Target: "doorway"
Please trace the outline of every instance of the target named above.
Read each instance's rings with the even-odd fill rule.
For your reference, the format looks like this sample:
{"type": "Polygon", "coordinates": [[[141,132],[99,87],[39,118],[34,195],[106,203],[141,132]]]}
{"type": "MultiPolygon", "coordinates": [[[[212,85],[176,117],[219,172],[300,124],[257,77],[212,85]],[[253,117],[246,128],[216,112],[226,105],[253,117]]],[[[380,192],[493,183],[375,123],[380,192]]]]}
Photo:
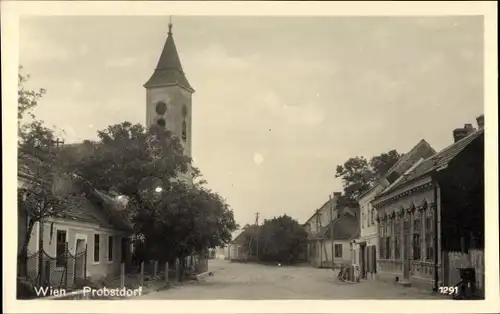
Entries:
{"type": "Polygon", "coordinates": [[[366,243],[364,243],[360,245],[360,267],[361,275],[360,273],[361,278],[366,279],[367,272],[366,269],[367,264],[366,261],[366,243]]]}
{"type": "Polygon", "coordinates": [[[84,278],[85,276],[85,269],[84,265],[86,261],[84,260],[85,256],[84,252],[86,248],[86,240],[84,239],[78,238],[80,239],[76,239],[75,252],[75,276],[78,277],[84,278]]]}

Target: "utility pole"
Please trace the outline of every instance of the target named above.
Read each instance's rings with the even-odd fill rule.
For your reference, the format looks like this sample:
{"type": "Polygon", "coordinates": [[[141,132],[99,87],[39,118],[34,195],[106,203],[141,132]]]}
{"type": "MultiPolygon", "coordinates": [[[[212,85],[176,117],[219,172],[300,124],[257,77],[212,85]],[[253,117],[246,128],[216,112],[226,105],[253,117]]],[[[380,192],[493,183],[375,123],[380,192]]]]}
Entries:
{"type": "Polygon", "coordinates": [[[257,251],[256,253],[257,261],[259,261],[259,239],[260,235],[259,228],[259,212],[257,212],[256,215],[256,222],[255,222],[257,234],[256,251],[257,251]]]}
{"type": "Polygon", "coordinates": [[[334,258],[335,254],[334,249],[334,235],[333,216],[333,211],[332,196],[330,193],[329,197],[329,201],[330,217],[330,228],[331,246],[331,251],[332,256],[331,258],[332,262],[331,266],[333,271],[334,267],[334,258]]]}

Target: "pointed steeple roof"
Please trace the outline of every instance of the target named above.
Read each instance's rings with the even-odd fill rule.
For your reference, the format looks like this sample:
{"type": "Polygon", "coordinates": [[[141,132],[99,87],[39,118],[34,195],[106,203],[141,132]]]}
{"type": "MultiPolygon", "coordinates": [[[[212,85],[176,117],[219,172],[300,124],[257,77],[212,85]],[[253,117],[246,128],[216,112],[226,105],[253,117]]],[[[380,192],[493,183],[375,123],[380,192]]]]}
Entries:
{"type": "Polygon", "coordinates": [[[172,32],[172,24],[169,22],[169,32],[162,52],[155,70],[151,77],[144,85],[145,88],[174,85],[178,85],[194,93],[194,90],[189,83],[183,71],[179,56],[177,51],[172,32]]]}

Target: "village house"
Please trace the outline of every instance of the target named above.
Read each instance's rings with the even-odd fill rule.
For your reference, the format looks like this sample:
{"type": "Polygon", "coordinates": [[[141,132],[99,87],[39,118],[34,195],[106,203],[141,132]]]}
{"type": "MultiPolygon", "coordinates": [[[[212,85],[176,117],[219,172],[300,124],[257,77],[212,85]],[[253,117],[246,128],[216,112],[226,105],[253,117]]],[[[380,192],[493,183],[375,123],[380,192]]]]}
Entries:
{"type": "Polygon", "coordinates": [[[394,182],[416,162],[420,159],[428,158],[436,153],[434,149],[422,138],[409,152],[405,154],[368,190],[361,194],[358,201],[361,215],[359,220],[360,228],[360,237],[353,241],[353,265],[358,266],[360,271],[360,278],[372,280],[376,279],[376,258],[378,251],[378,225],[376,219],[376,213],[371,203],[372,200],[387,187],[394,182]]]}
{"type": "MultiPolygon", "coordinates": [[[[379,233],[379,252],[377,262],[377,278],[382,280],[397,281],[406,286],[412,285],[436,289],[440,286],[448,286],[456,284],[459,280],[458,271],[449,256],[455,252],[477,256],[482,256],[484,243],[484,116],[477,117],[478,131],[469,124],[453,131],[454,143],[431,157],[417,162],[408,171],[374,199],[371,204],[377,210],[379,233]]],[[[484,260],[470,260],[475,269],[479,288],[484,284],[484,260]]]]}
{"type": "Polygon", "coordinates": [[[351,264],[351,240],[359,236],[359,228],[358,217],[359,209],[351,203],[346,203],[340,192],[335,192],[332,197],[319,208],[303,225],[308,235],[307,260],[312,266],[320,268],[325,267],[333,268],[345,264],[351,264]]]}
{"type": "Polygon", "coordinates": [[[230,244],[225,248],[225,259],[232,261],[241,261],[246,260],[247,256],[247,251],[244,239],[245,239],[244,232],[245,234],[245,229],[235,230],[232,234],[232,240],[230,244]]]}
{"type": "MultiPolygon", "coordinates": [[[[40,274],[39,267],[39,254],[43,255],[43,283],[50,283],[52,287],[63,286],[68,287],[82,280],[97,280],[112,275],[118,275],[121,263],[129,260],[131,225],[123,213],[123,205],[114,197],[102,191],[98,191],[82,178],[72,175],[59,175],[54,185],[65,186],[65,192],[71,201],[67,202],[67,206],[60,211],[56,215],[43,218],[43,223],[35,222],[28,245],[28,256],[24,270],[18,269],[18,275],[29,278],[33,281],[37,279],[40,274]]],[[[34,188],[34,184],[45,184],[41,182],[36,182],[25,162],[27,158],[37,158],[20,151],[18,173],[18,188],[21,199],[34,188]]],[[[20,253],[26,236],[29,216],[20,201],[18,208],[18,253],[20,253]]]]}

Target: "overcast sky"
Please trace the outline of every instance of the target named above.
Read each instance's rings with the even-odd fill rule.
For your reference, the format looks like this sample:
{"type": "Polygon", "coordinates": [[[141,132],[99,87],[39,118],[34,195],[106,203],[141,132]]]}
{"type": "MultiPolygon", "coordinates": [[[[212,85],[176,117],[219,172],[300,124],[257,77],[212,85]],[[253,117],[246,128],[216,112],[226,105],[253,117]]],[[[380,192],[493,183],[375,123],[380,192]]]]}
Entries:
{"type": "MultiPolygon", "coordinates": [[[[260,212],[263,219],[286,213],[303,222],[328,199],[329,193],[341,190],[342,182],[334,177],[336,166],[355,155],[370,157],[395,148],[403,154],[424,137],[437,151],[452,143],[452,129],[474,122],[483,111],[483,29],[481,17],[379,17],[173,17],[174,37],[187,78],[196,91],[193,98],[193,157],[212,188],[226,198],[241,225],[253,222],[255,213],[260,212]]],[[[73,16],[22,18],[20,22],[20,62],[32,77],[29,87],[44,87],[48,91],[36,111],[37,117],[65,132],[60,134],[68,143],[96,138],[96,130],[124,121],[145,123],[145,90],[142,86],[151,75],[163,46],[168,28],[168,17],[140,17],[73,16]]]]}

